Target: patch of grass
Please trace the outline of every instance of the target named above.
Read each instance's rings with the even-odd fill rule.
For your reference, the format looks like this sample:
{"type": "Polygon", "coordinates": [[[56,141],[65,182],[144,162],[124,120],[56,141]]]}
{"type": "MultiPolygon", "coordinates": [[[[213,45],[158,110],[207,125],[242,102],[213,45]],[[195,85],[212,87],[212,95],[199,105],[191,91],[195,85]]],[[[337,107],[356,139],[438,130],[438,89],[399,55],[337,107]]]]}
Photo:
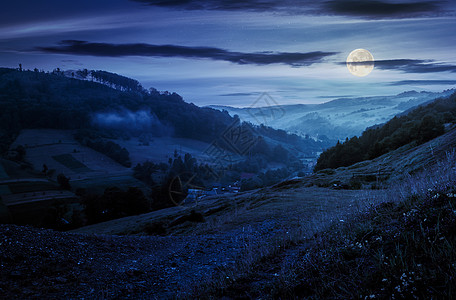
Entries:
{"type": "Polygon", "coordinates": [[[52,156],[53,159],[68,168],[77,173],[79,173],[90,172],[91,170],[81,162],[76,159],[70,154],[63,154],[59,155],[56,155],[52,156]]]}

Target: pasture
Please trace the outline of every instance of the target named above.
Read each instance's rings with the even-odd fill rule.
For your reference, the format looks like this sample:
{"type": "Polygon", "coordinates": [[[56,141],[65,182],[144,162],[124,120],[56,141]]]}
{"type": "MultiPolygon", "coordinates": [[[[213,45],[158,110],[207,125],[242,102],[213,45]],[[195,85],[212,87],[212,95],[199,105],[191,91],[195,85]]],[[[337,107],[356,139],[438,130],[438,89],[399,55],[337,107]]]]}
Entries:
{"type": "Polygon", "coordinates": [[[100,173],[111,172],[115,173],[120,172],[130,173],[129,170],[106,156],[92,149],[79,144],[73,137],[73,131],[69,130],[33,129],[22,130],[10,148],[14,148],[19,145],[23,145],[26,150],[26,155],[25,159],[32,164],[35,170],[42,171],[44,163],[49,170],[54,169],[56,174],[62,173],[74,179],[88,178],[99,176],[100,173]]]}
{"type": "Polygon", "coordinates": [[[52,158],[61,164],[68,168],[77,173],[81,173],[90,172],[91,170],[86,166],[82,163],[73,157],[72,154],[59,154],[61,155],[56,155],[52,156],[52,158]]]}

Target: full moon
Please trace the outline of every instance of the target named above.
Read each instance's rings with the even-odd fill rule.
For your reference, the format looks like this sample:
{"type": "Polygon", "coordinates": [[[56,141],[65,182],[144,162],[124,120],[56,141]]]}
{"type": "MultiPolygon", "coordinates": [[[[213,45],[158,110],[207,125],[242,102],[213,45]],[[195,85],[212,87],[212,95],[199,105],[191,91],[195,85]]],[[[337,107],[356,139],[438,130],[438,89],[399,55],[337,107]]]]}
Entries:
{"type": "Polygon", "coordinates": [[[368,50],[362,49],[356,49],[351,52],[348,56],[346,61],[347,67],[350,72],[351,73],[356,76],[362,77],[366,76],[373,70],[374,66],[374,59],[372,54],[368,50]]]}

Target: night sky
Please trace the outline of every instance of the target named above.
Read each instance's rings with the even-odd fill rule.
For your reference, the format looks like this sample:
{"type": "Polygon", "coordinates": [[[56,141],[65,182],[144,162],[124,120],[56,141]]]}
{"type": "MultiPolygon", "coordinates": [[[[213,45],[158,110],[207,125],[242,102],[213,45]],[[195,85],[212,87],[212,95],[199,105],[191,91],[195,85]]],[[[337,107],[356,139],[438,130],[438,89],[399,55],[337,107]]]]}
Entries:
{"type": "Polygon", "coordinates": [[[176,91],[187,101],[200,105],[250,106],[265,91],[280,104],[305,103],[321,103],[338,97],[357,96],[391,95],[410,90],[440,91],[456,86],[456,1],[416,1],[334,0],[323,1],[217,0],[213,1],[183,0],[80,0],[76,1],[46,0],[34,1],[17,0],[2,2],[0,12],[0,67],[17,67],[20,62],[27,69],[95,69],[110,71],[139,80],[145,88],[153,87],[161,91],[176,91]],[[375,58],[375,69],[366,77],[354,77],[347,69],[345,61],[349,53],[356,48],[368,49],[375,58]]]}

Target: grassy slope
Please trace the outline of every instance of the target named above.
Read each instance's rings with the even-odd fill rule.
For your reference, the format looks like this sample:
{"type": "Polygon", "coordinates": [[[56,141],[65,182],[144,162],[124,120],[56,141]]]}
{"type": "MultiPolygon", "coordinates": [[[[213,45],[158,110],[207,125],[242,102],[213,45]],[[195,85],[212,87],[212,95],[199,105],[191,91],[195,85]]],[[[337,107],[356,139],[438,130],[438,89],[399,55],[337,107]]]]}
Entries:
{"type": "Polygon", "coordinates": [[[348,167],[341,167],[333,171],[323,170],[316,173],[307,179],[308,184],[317,184],[325,186],[330,186],[335,183],[344,184],[349,184],[354,173],[366,173],[371,174],[387,169],[393,172],[385,182],[386,184],[395,182],[401,180],[434,164],[438,161],[444,159],[446,151],[456,147],[456,128],[452,127],[443,135],[416,147],[409,144],[369,161],[360,162],[348,167]]]}
{"type": "Polygon", "coordinates": [[[108,171],[112,173],[117,172],[128,173],[128,169],[120,165],[104,155],[89,148],[81,145],[74,139],[72,131],[68,130],[38,129],[23,129],[20,134],[11,146],[13,148],[18,145],[24,145],[26,149],[26,160],[32,164],[36,170],[41,170],[44,163],[50,169],[56,169],[56,174],[63,173],[76,179],[76,177],[95,177],[94,175],[108,171]],[[88,167],[84,172],[74,171],[69,164],[67,166],[53,157],[60,155],[70,155],[83,164],[88,167]]]}
{"type": "Polygon", "coordinates": [[[328,229],[309,238],[304,238],[298,242],[286,244],[281,250],[270,253],[261,257],[254,262],[254,268],[228,273],[228,277],[220,276],[198,286],[193,295],[204,297],[233,297],[262,298],[357,299],[453,299],[456,283],[456,155],[453,150],[442,162],[423,172],[415,175],[386,191],[388,201],[375,205],[366,212],[358,214],[347,221],[333,223],[328,229]]]}
{"type": "Polygon", "coordinates": [[[104,189],[111,186],[127,187],[132,186],[139,187],[146,191],[150,191],[143,183],[132,176],[132,171],[119,164],[108,157],[92,149],[78,143],[74,138],[71,130],[35,129],[22,130],[20,134],[14,142],[12,148],[18,145],[24,145],[26,149],[26,161],[30,162],[36,170],[41,170],[44,163],[50,169],[56,169],[55,175],[62,173],[71,178],[70,184],[75,188],[88,188],[95,192],[103,192],[104,189]]]}
{"type": "Polygon", "coordinates": [[[304,188],[300,182],[289,186],[277,186],[239,194],[229,194],[204,199],[195,204],[190,204],[161,210],[137,216],[128,217],[88,226],[74,230],[74,232],[103,234],[170,234],[174,235],[203,234],[218,232],[226,232],[241,227],[254,225],[266,221],[273,220],[282,226],[287,227],[303,228],[324,219],[328,221],[346,214],[348,210],[362,206],[359,201],[366,198],[380,197],[381,191],[338,191],[322,188],[304,188]],[[192,210],[202,214],[205,219],[204,223],[197,224],[187,221],[192,210]],[[159,231],[154,233],[154,227],[159,231]],[[165,231],[160,231],[161,227],[165,231]]]}

